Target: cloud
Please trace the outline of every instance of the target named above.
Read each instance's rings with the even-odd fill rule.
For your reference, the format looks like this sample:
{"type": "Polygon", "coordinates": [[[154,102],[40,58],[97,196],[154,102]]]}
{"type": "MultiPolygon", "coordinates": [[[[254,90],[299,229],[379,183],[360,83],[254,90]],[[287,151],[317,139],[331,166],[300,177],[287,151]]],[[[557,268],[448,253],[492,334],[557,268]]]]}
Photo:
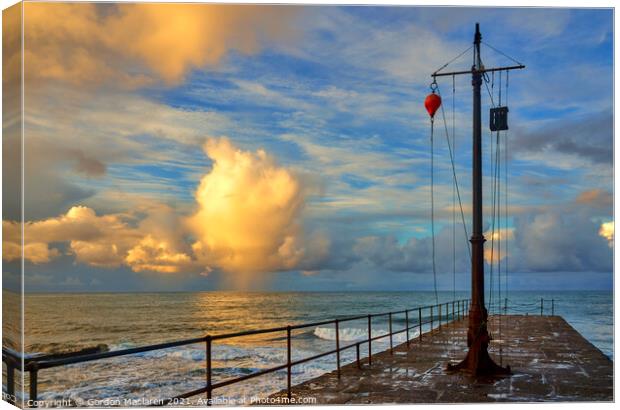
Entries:
{"type": "MultiPolygon", "coordinates": [[[[582,203],[583,198],[597,195],[586,194],[579,196],[579,200],[559,206],[531,208],[525,212],[514,215],[514,226],[497,230],[493,236],[491,232],[485,232],[486,241],[484,256],[487,263],[507,260],[510,272],[611,272],[613,268],[613,256],[612,252],[614,232],[613,221],[601,223],[596,215],[601,209],[582,203]],[[496,242],[491,256],[491,239],[499,240],[501,246],[496,242]]],[[[390,235],[381,236],[376,235],[352,239],[354,252],[357,257],[352,271],[360,270],[384,272],[420,273],[424,274],[432,272],[432,243],[429,237],[411,238],[403,242],[390,235]]],[[[452,271],[453,262],[452,245],[452,227],[446,226],[436,234],[436,270],[440,274],[452,271]]],[[[470,272],[470,259],[461,230],[457,226],[456,239],[456,272],[470,272]]],[[[346,236],[346,232],[340,232],[340,236],[346,236]]]]}
{"type": "Polygon", "coordinates": [[[599,235],[607,240],[610,248],[613,248],[614,244],[614,235],[615,231],[614,226],[614,221],[610,221],[608,222],[602,223],[599,230],[599,235]]]}
{"type": "MultiPolygon", "coordinates": [[[[240,150],[226,138],[210,138],[204,146],[205,152],[213,162],[212,168],[202,179],[196,192],[197,210],[190,218],[167,206],[155,204],[121,213],[99,215],[91,208],[84,206],[74,206],[60,216],[25,223],[24,258],[34,264],[42,264],[63,256],[73,256],[75,262],[101,268],[115,268],[126,266],[137,272],[173,273],[199,271],[207,273],[217,269],[241,275],[263,272],[299,269],[312,270],[321,266],[330,251],[331,241],[326,233],[316,230],[305,233],[302,214],[307,195],[314,192],[313,184],[303,176],[281,166],[263,150],[252,152],[240,150]],[[66,244],[65,252],[60,244],[66,244]]],[[[4,240],[4,259],[9,261],[21,258],[20,224],[3,220],[4,240]]]]}
{"type": "Polygon", "coordinates": [[[128,251],[125,261],[135,272],[149,271],[150,272],[171,273],[180,272],[183,266],[191,266],[191,258],[186,254],[173,251],[167,242],[155,240],[151,235],[148,235],[135,246],[128,251]]]}
{"type": "Polygon", "coordinates": [[[567,168],[571,168],[581,164],[574,159],[578,159],[591,164],[599,164],[611,166],[613,159],[613,152],[610,148],[613,143],[613,116],[611,112],[605,112],[587,117],[569,120],[535,131],[526,133],[522,132],[515,136],[514,150],[522,154],[531,154],[538,155],[541,159],[545,159],[549,166],[563,166],[567,168]],[[568,156],[572,161],[559,162],[558,154],[568,156]]]}
{"type": "Polygon", "coordinates": [[[488,231],[484,233],[484,235],[487,241],[484,250],[484,259],[489,265],[492,261],[495,264],[502,261],[510,254],[506,252],[506,241],[514,241],[514,228],[509,228],[505,229],[501,229],[496,229],[495,232],[488,231]]]}
{"type": "Polygon", "coordinates": [[[24,30],[26,69],[26,78],[32,80],[58,80],[80,85],[95,84],[104,82],[131,88],[145,85],[160,79],[169,84],[179,83],[191,69],[217,66],[231,50],[245,54],[256,54],[264,43],[276,39],[286,40],[294,36],[291,24],[297,8],[282,6],[213,5],[201,4],[105,4],[28,3],[24,5],[24,30]]]}
{"type": "Polygon", "coordinates": [[[354,249],[357,254],[361,255],[375,266],[392,271],[423,272],[428,272],[432,270],[431,249],[431,242],[429,238],[418,239],[414,238],[409,239],[405,244],[400,245],[395,237],[391,236],[380,237],[376,236],[371,236],[358,239],[354,249]]]}
{"type": "Polygon", "coordinates": [[[611,210],[613,206],[613,195],[611,192],[601,189],[597,188],[583,191],[577,196],[576,201],[577,204],[591,207],[595,209],[603,209],[607,211],[611,210]]]}
{"type": "MultiPolygon", "coordinates": [[[[127,92],[84,92],[64,87],[50,87],[30,91],[34,98],[25,97],[29,102],[25,123],[28,135],[24,142],[25,168],[25,203],[27,220],[46,218],[64,213],[73,205],[80,204],[95,207],[98,211],[115,212],[126,210],[128,196],[151,194],[148,200],[178,204],[180,198],[191,206],[191,192],[182,189],[198,180],[203,172],[203,157],[199,146],[204,140],[204,135],[218,135],[225,130],[235,132],[233,123],[224,115],[212,111],[174,107],[127,92]]],[[[4,141],[4,170],[20,170],[21,139],[19,131],[4,141]]],[[[19,173],[9,177],[3,188],[7,198],[19,197],[19,173]]],[[[19,219],[21,205],[14,201],[6,202],[7,219],[19,219]]]]}
{"type": "Polygon", "coordinates": [[[255,152],[243,151],[235,147],[225,138],[210,138],[204,146],[205,153],[214,162],[211,171],[203,177],[195,195],[199,209],[188,221],[188,225],[198,239],[193,246],[194,252],[210,266],[218,267],[228,272],[247,273],[293,269],[302,263],[308,255],[324,253],[329,242],[321,236],[308,237],[304,236],[301,217],[309,187],[301,176],[277,164],[274,159],[261,149],[255,152]],[[311,245],[313,253],[306,247],[311,245]]]}
{"type": "MultiPolygon", "coordinates": [[[[26,244],[24,247],[24,254],[27,259],[34,264],[41,264],[49,262],[60,255],[59,251],[56,249],[50,249],[46,243],[38,242],[26,244]]],[[[9,262],[15,260],[21,259],[22,255],[22,249],[19,240],[13,241],[5,240],[3,244],[3,259],[9,262]]],[[[4,236],[10,235],[13,238],[19,238],[19,234],[7,233],[19,229],[19,225],[14,223],[10,226],[3,226],[4,236]]]]}
{"type": "Polygon", "coordinates": [[[613,256],[606,239],[599,234],[600,224],[593,221],[587,209],[579,209],[564,207],[557,207],[536,214],[520,215],[515,218],[515,242],[508,247],[515,253],[509,260],[512,270],[535,272],[547,272],[551,271],[568,272],[594,271],[609,272],[613,269],[613,256]]]}
{"type": "MultiPolygon", "coordinates": [[[[155,210],[137,226],[132,226],[133,218],[122,214],[97,215],[93,209],[83,206],[74,206],[65,214],[55,217],[24,224],[24,259],[34,264],[42,264],[64,255],[57,246],[62,243],[68,244],[66,254],[74,257],[75,262],[101,268],[116,268],[122,265],[128,266],[136,272],[146,271],[166,273],[177,272],[184,267],[188,268],[192,266],[190,256],[177,250],[182,243],[177,242],[173,245],[164,238],[175,237],[168,232],[156,239],[151,235],[158,230],[149,230],[161,211],[155,210]]],[[[3,259],[7,261],[17,260],[21,257],[20,224],[3,220],[3,259]]]]}
{"type": "MultiPolygon", "coordinates": [[[[75,256],[76,261],[96,266],[113,267],[119,266],[124,258],[122,254],[138,236],[119,216],[113,215],[97,216],[94,210],[81,206],[74,206],[67,213],[54,218],[24,223],[24,259],[34,263],[43,263],[61,255],[57,248],[50,248],[52,243],[69,242],[69,252],[75,256]]],[[[20,225],[14,222],[3,221],[4,241],[3,246],[13,249],[20,249],[20,225]]],[[[2,255],[4,259],[9,261],[18,257],[18,253],[12,252],[2,255]]]]}

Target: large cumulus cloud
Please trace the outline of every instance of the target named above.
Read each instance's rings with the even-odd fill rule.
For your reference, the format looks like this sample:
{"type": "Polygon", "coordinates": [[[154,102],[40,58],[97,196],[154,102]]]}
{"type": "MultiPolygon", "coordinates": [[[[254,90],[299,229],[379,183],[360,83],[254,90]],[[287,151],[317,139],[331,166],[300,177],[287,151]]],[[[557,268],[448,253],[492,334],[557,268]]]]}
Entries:
{"type": "MultiPolygon", "coordinates": [[[[205,145],[205,152],[212,162],[212,166],[204,175],[196,191],[196,210],[190,217],[180,214],[167,206],[154,204],[144,209],[129,210],[125,213],[98,215],[93,208],[77,205],[57,217],[25,222],[24,227],[24,259],[35,264],[46,264],[64,253],[60,244],[66,244],[66,253],[74,257],[75,262],[97,267],[112,268],[127,266],[137,272],[169,273],[199,271],[204,273],[216,269],[241,275],[294,269],[309,270],[318,268],[327,258],[330,247],[329,237],[321,230],[305,231],[302,214],[308,193],[313,192],[312,184],[296,173],[277,164],[275,160],[262,149],[256,152],[244,151],[236,147],[226,138],[210,138],[205,145]]],[[[9,262],[21,258],[21,225],[8,220],[3,222],[3,258],[9,262]]]]}
{"type": "Polygon", "coordinates": [[[205,146],[205,152],[214,162],[210,172],[203,177],[196,192],[196,200],[200,209],[188,220],[188,225],[198,239],[193,245],[194,252],[209,265],[233,272],[261,272],[293,269],[308,263],[309,258],[323,258],[329,245],[327,238],[319,234],[305,237],[301,218],[309,188],[302,177],[279,165],[262,149],[254,153],[237,149],[226,139],[209,139],[205,146]]]}

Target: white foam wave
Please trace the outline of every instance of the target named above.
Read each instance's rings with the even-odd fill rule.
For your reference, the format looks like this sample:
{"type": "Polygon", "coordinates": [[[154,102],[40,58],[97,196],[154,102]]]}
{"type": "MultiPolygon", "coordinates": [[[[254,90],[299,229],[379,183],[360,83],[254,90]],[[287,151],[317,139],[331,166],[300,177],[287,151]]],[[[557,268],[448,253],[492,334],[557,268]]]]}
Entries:
{"type": "MultiPolygon", "coordinates": [[[[342,341],[362,341],[368,339],[368,333],[366,328],[341,328],[339,331],[339,339],[342,341]]],[[[334,328],[316,327],[313,334],[320,339],[329,340],[336,340],[336,333],[334,328]]],[[[405,342],[406,336],[404,332],[393,335],[394,342],[399,343],[405,342]]],[[[389,331],[382,329],[372,329],[372,336],[374,337],[387,335],[389,331]]],[[[418,330],[410,330],[409,337],[414,339],[418,334],[418,330]]],[[[387,341],[389,339],[384,337],[383,341],[387,341]]]]}
{"type": "MultiPolygon", "coordinates": [[[[345,341],[357,341],[367,339],[368,334],[366,329],[356,328],[341,328],[339,331],[339,336],[340,340],[345,341]]],[[[314,331],[314,335],[320,339],[329,340],[336,340],[336,333],[334,328],[316,327],[314,331]]]]}

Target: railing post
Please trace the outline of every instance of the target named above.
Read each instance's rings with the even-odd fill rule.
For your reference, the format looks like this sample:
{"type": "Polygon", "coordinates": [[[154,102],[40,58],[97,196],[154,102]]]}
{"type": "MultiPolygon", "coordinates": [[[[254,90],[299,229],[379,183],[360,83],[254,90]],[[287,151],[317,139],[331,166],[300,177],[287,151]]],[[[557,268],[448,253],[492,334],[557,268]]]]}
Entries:
{"type": "Polygon", "coordinates": [[[551,315],[554,316],[554,299],[552,299],[551,302],[551,313],[552,311],[551,315]]]}
{"type": "Polygon", "coordinates": [[[419,309],[418,307],[419,325],[419,340],[422,341],[422,335],[423,331],[422,324],[422,319],[421,306],[419,309]]]}
{"type": "Polygon", "coordinates": [[[390,312],[389,315],[389,331],[390,349],[390,353],[392,356],[393,352],[393,343],[392,318],[392,312],[390,312]]]}
{"type": "Polygon", "coordinates": [[[452,301],[452,321],[454,324],[455,320],[455,301],[452,301]]]}
{"type": "Polygon", "coordinates": [[[33,362],[34,366],[30,369],[29,374],[29,395],[30,407],[37,407],[36,403],[38,394],[37,392],[38,378],[38,370],[36,362],[33,362]]]}
{"type": "Polygon", "coordinates": [[[432,333],[433,327],[433,306],[430,306],[430,330],[432,333]]]}
{"type": "Polygon", "coordinates": [[[287,327],[287,396],[289,400],[290,400],[292,396],[291,385],[291,376],[292,370],[291,361],[292,363],[291,356],[292,356],[291,351],[291,327],[289,324],[287,327]]]}
{"type": "Polygon", "coordinates": [[[543,316],[543,310],[544,300],[542,297],[541,299],[540,312],[540,316],[543,316]]]}
{"type": "Polygon", "coordinates": [[[369,313],[368,318],[368,349],[369,353],[368,360],[369,366],[372,365],[372,352],[371,345],[372,341],[371,330],[371,319],[372,317],[369,313]]]}
{"type": "Polygon", "coordinates": [[[359,341],[356,345],[357,364],[359,370],[360,368],[361,370],[360,353],[360,344],[359,341]]]}
{"type": "Polygon", "coordinates": [[[210,406],[212,403],[212,338],[210,335],[206,335],[206,367],[207,401],[207,406],[210,406]]]}
{"type": "Polygon", "coordinates": [[[337,318],[335,321],[336,342],[336,347],[337,367],[337,372],[339,379],[340,377],[340,351],[339,330],[339,321],[337,318]]]}
{"type": "Polygon", "coordinates": [[[438,328],[441,329],[442,325],[442,305],[440,304],[438,304],[438,321],[439,325],[438,328]]]}
{"type": "Polygon", "coordinates": [[[506,297],[504,301],[505,302],[504,305],[504,314],[507,315],[507,304],[508,300],[506,297]]]}
{"type": "Polygon", "coordinates": [[[405,314],[406,330],[406,344],[408,348],[409,346],[409,314],[408,316],[409,311],[407,310],[405,310],[405,314]]]}

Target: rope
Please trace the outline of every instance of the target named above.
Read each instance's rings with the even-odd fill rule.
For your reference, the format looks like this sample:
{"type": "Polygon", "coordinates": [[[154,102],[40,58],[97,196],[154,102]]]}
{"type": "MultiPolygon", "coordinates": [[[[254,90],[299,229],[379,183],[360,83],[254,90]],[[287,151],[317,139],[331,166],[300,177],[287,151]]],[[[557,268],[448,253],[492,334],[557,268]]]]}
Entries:
{"type": "Polygon", "coordinates": [[[491,237],[491,254],[490,269],[489,300],[493,302],[494,290],[494,275],[495,255],[494,251],[495,247],[495,234],[496,208],[498,188],[497,180],[498,166],[499,161],[498,157],[499,145],[499,131],[497,131],[496,135],[495,156],[492,149],[493,145],[492,136],[491,137],[491,155],[493,168],[492,191],[492,203],[491,210],[492,208],[491,237]]]}
{"type": "MultiPolygon", "coordinates": [[[[458,181],[456,173],[453,151],[451,146],[450,141],[444,109],[443,110],[443,104],[440,108],[442,115],[446,136],[449,151],[454,183],[455,181],[456,190],[461,216],[462,223],[464,230],[466,243],[468,248],[469,255],[471,261],[471,249],[469,241],[469,236],[467,230],[462,203],[458,181]]],[[[438,85],[437,88],[437,92],[440,97],[441,95],[438,85]]]]}
{"type": "Polygon", "coordinates": [[[496,52],[506,57],[514,62],[519,65],[521,65],[523,64],[510,56],[506,54],[500,50],[487,43],[488,42],[481,41],[481,42],[496,52]]]}
{"type": "Polygon", "coordinates": [[[434,74],[436,74],[440,71],[447,67],[450,64],[458,59],[473,48],[473,45],[472,45],[455,57],[446,63],[441,67],[434,72],[434,74]]]}
{"type": "MultiPolygon", "coordinates": [[[[493,217],[493,235],[494,241],[492,241],[492,247],[494,246],[495,240],[495,228],[496,226],[495,222],[497,218],[498,227],[499,227],[500,221],[500,210],[499,206],[500,192],[500,164],[501,160],[500,151],[500,131],[497,131],[496,138],[496,172],[494,177],[496,182],[496,189],[494,194],[493,217]]],[[[497,257],[498,295],[497,293],[498,307],[501,297],[501,253],[498,253],[497,257]]],[[[497,244],[499,252],[501,245],[501,231],[498,231],[497,244]]],[[[494,253],[494,249],[492,249],[491,271],[491,275],[493,278],[494,253]]],[[[501,338],[501,314],[499,320],[499,328],[500,340],[501,338]]],[[[502,347],[500,343],[500,364],[502,359],[502,347]]]]}
{"type": "MultiPolygon", "coordinates": [[[[452,192],[452,217],[453,221],[452,240],[453,262],[453,300],[457,299],[456,298],[456,189],[455,187],[457,182],[453,179],[452,192]]],[[[455,77],[453,74],[452,79],[452,146],[456,151],[455,144],[455,77]]]]}
{"type": "MultiPolygon", "coordinates": [[[[498,219],[498,228],[500,233],[498,236],[498,269],[497,273],[498,277],[498,306],[501,305],[501,256],[501,165],[500,167],[501,159],[501,150],[499,136],[499,130],[498,133],[498,142],[497,140],[498,147],[497,158],[498,166],[498,175],[497,173],[498,181],[497,183],[498,187],[498,205],[497,213],[498,219]]],[[[498,101],[498,105],[502,107],[502,73],[500,70],[499,74],[498,101]]],[[[500,339],[502,339],[502,321],[501,308],[498,310],[499,314],[499,329],[500,339]]],[[[500,351],[500,365],[503,363],[503,344],[500,343],[499,349],[500,351]]]]}
{"type": "MultiPolygon", "coordinates": [[[[498,250],[497,263],[498,267],[497,271],[498,293],[498,306],[501,295],[501,232],[498,232],[498,236],[497,240],[495,238],[496,219],[498,228],[500,227],[500,212],[501,206],[500,202],[501,182],[500,173],[501,169],[500,165],[501,161],[500,130],[496,132],[496,145],[494,165],[495,166],[493,180],[494,185],[493,189],[492,222],[491,260],[491,268],[490,272],[491,278],[491,301],[493,297],[493,282],[494,278],[493,273],[495,257],[494,248],[495,242],[497,241],[498,245],[498,250]]],[[[498,106],[501,106],[502,74],[500,70],[499,75],[498,100],[498,106]]]]}
{"type": "MultiPolygon", "coordinates": [[[[490,138],[489,155],[491,159],[489,166],[490,166],[489,175],[493,175],[491,182],[490,190],[492,194],[490,198],[491,202],[492,216],[492,222],[491,251],[491,259],[488,286],[488,298],[489,302],[493,303],[493,291],[494,287],[493,280],[494,246],[494,232],[496,192],[496,182],[495,178],[496,170],[496,158],[494,158],[493,141],[493,135],[491,131],[489,131],[490,138]]],[[[492,90],[494,87],[494,71],[492,74],[492,79],[489,79],[488,73],[483,74],[483,81],[491,102],[491,107],[494,108],[495,106],[494,98],[492,90]],[[492,83],[490,90],[488,83],[492,83]]]]}
{"type": "Polygon", "coordinates": [[[436,265],[435,234],[434,211],[434,117],[431,117],[430,149],[430,160],[431,182],[431,222],[432,244],[432,265],[434,285],[434,291],[436,304],[439,304],[438,298],[436,265]]]}
{"type": "MultiPolygon", "coordinates": [[[[505,231],[508,232],[508,129],[504,133],[505,142],[504,149],[504,174],[505,182],[504,180],[505,202],[505,231]]],[[[505,273],[505,285],[504,294],[506,301],[508,298],[508,240],[504,240],[505,252],[505,261],[504,265],[505,273]]],[[[505,94],[505,103],[508,107],[508,95],[509,75],[509,71],[507,71],[505,85],[506,89],[505,94]]],[[[503,358],[503,352],[500,348],[500,363],[503,358]]],[[[500,335],[501,333],[501,315],[500,317],[500,335]]],[[[503,314],[508,314],[505,310],[503,314]]]]}
{"type": "MultiPolygon", "coordinates": [[[[482,82],[484,83],[491,102],[491,106],[494,108],[495,108],[495,104],[493,95],[491,91],[488,86],[489,81],[488,74],[487,72],[484,72],[482,78],[483,76],[484,81],[482,82]]],[[[492,72],[493,77],[494,79],[494,72],[492,72]]]]}

